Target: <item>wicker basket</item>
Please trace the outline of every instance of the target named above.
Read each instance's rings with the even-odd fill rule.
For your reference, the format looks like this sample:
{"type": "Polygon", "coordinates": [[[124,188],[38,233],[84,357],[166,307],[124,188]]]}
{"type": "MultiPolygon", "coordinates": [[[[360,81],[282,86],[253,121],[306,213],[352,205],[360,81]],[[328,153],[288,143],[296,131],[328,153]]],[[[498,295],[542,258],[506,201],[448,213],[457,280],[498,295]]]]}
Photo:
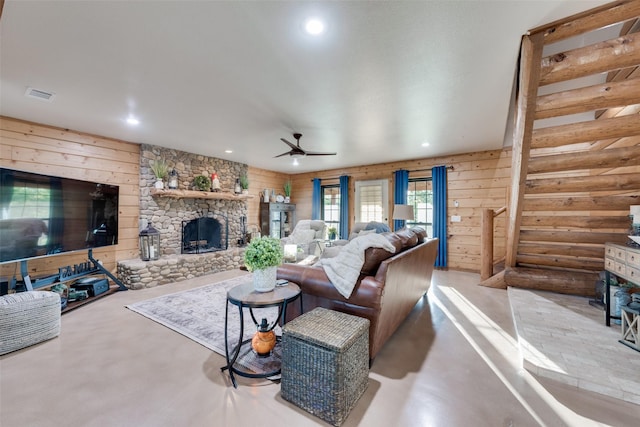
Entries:
{"type": "Polygon", "coordinates": [[[60,332],[60,323],[61,307],[59,294],[53,292],[39,291],[30,291],[0,296],[0,355],[15,351],[58,336],[60,332]]]}
{"type": "Polygon", "coordinates": [[[318,417],[336,426],[341,425],[365,390],[368,384],[369,363],[368,332],[370,322],[366,319],[322,308],[316,308],[284,325],[282,339],[282,360],[281,393],[282,397],[318,417]]]}

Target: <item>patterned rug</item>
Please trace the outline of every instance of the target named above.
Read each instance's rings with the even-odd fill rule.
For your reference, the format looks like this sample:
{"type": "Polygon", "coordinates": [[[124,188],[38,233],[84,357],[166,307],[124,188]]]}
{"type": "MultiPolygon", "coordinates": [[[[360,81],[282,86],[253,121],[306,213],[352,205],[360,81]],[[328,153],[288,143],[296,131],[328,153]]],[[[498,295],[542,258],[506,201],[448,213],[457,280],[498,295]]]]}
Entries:
{"type": "MultiPolygon", "coordinates": [[[[251,275],[245,275],[220,282],[192,289],[158,297],[128,305],[127,308],[167,327],[193,340],[219,354],[225,356],[225,311],[227,290],[251,280],[251,275]]],[[[279,365],[280,345],[276,346],[272,356],[266,357],[257,357],[248,345],[243,347],[237,362],[247,369],[254,371],[273,370],[274,366],[279,365]]],[[[238,342],[240,328],[239,311],[237,306],[229,304],[228,337],[230,353],[238,342]]],[[[251,338],[257,330],[247,309],[245,309],[244,318],[244,340],[251,338]]],[[[277,307],[253,310],[258,321],[264,317],[273,321],[277,315],[277,307]]],[[[276,333],[280,336],[280,328],[276,327],[276,333]]]]}

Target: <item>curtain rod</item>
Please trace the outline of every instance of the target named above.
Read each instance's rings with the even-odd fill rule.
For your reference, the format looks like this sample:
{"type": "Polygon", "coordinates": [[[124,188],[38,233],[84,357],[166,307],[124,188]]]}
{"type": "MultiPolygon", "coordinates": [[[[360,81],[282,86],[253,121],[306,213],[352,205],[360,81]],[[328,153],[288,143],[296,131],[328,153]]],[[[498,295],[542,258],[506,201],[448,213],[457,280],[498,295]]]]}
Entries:
{"type": "MultiPolygon", "coordinates": [[[[423,169],[411,170],[407,171],[410,173],[413,172],[417,172],[432,171],[432,168],[428,168],[430,169],[423,169]]],[[[339,177],[331,177],[327,178],[321,178],[321,180],[338,180],[341,178],[339,177]]],[[[445,167],[450,170],[454,170],[454,166],[450,165],[445,167]]],[[[310,179],[311,182],[313,182],[313,179],[310,179]]]]}
{"type": "MultiPolygon", "coordinates": [[[[322,180],[338,180],[341,178],[339,177],[331,177],[327,178],[319,178],[322,180]]],[[[313,182],[314,178],[310,179],[311,182],[313,182]]]]}
{"type": "MultiPolygon", "coordinates": [[[[407,171],[409,172],[417,172],[432,171],[432,168],[428,168],[430,169],[424,169],[412,170],[407,171]]],[[[449,165],[451,166],[446,166],[446,168],[450,170],[454,170],[454,166],[449,165]]]]}

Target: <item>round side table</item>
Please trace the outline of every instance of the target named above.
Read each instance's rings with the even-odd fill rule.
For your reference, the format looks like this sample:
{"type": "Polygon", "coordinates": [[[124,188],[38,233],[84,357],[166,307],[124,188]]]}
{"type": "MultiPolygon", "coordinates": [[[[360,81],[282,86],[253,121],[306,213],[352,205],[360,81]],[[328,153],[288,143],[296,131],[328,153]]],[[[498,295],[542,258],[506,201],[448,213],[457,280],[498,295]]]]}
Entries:
{"type": "MultiPolygon", "coordinates": [[[[248,307],[251,318],[257,329],[259,324],[254,313],[254,309],[259,308],[278,307],[278,316],[269,322],[268,331],[274,330],[279,321],[284,325],[287,305],[301,296],[300,288],[297,284],[289,282],[281,286],[276,286],[274,290],[267,292],[258,292],[254,290],[253,283],[249,275],[248,281],[231,289],[227,293],[225,320],[225,354],[227,364],[220,369],[223,371],[228,369],[233,386],[237,389],[237,384],[234,374],[250,378],[266,378],[280,374],[280,361],[278,356],[271,365],[269,369],[259,372],[247,369],[237,363],[241,350],[251,346],[251,337],[244,339],[244,309],[248,307]],[[229,348],[228,326],[230,305],[236,306],[239,311],[240,332],[238,337],[238,341],[232,349],[229,348]]],[[[276,346],[279,346],[281,337],[278,336],[276,346]]],[[[302,298],[300,298],[300,307],[302,312],[302,298]]],[[[255,354],[256,359],[261,357],[255,354]]]]}

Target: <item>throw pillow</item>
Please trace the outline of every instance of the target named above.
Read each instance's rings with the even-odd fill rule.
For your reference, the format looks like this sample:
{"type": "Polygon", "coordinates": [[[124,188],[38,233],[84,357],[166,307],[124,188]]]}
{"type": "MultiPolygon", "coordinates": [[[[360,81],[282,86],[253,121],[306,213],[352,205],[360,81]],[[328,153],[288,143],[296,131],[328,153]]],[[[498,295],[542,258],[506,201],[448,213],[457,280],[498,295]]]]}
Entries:
{"type": "Polygon", "coordinates": [[[373,230],[377,233],[380,233],[387,232],[391,231],[387,224],[382,223],[373,221],[370,221],[365,228],[365,230],[373,230]]]}

